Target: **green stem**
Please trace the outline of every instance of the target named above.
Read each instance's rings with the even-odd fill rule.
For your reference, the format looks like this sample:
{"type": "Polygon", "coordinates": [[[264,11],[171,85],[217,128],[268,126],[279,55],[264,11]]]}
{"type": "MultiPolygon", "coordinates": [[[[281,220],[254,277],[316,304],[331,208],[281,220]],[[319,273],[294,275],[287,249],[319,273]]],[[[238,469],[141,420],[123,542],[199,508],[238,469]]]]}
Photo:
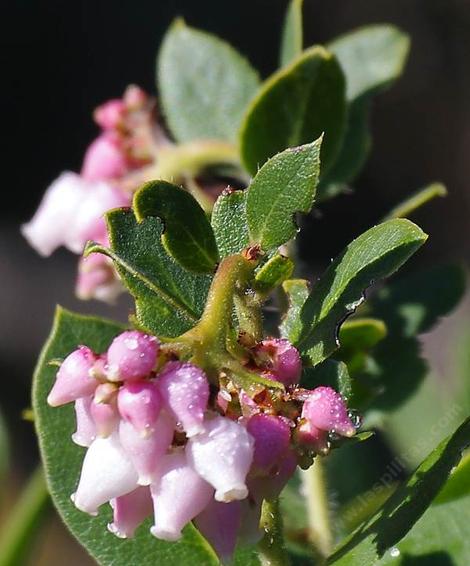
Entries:
{"type": "Polygon", "coordinates": [[[333,542],[330,520],[326,480],[322,461],[318,455],[313,464],[309,469],[302,472],[301,475],[306,498],[309,527],[309,533],[311,541],[319,552],[325,558],[331,553],[333,542]]]}
{"type": "Polygon", "coordinates": [[[282,524],[282,518],[280,513],[278,500],[264,500],[260,524],[265,533],[262,540],[258,544],[258,550],[260,561],[263,566],[288,566],[290,562],[284,543],[282,524]]]}
{"type": "Polygon", "coordinates": [[[222,141],[200,141],[190,142],[183,144],[166,147],[159,150],[157,158],[157,163],[152,171],[154,177],[170,181],[174,181],[182,178],[185,176],[194,176],[200,173],[204,169],[211,165],[224,164],[233,165],[240,168],[239,152],[236,146],[222,141]]]}
{"type": "Polygon", "coordinates": [[[0,536],[0,566],[17,566],[24,563],[27,554],[31,547],[35,535],[42,523],[42,520],[50,508],[50,500],[42,468],[38,468],[33,474],[15,507],[10,515],[0,536]]]}
{"type": "Polygon", "coordinates": [[[263,330],[261,306],[256,296],[247,295],[241,292],[234,296],[234,301],[240,328],[252,336],[256,341],[260,341],[262,338],[263,330]]]}

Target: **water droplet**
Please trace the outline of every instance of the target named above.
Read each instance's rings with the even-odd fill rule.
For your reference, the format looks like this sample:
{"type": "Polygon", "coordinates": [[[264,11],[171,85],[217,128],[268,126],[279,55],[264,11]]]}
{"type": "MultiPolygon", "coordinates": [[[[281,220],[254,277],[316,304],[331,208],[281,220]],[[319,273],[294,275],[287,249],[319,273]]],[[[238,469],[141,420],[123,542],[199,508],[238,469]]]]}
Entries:
{"type": "Polygon", "coordinates": [[[391,557],[396,558],[400,556],[400,550],[398,548],[394,547],[390,550],[390,553],[391,557]]]}

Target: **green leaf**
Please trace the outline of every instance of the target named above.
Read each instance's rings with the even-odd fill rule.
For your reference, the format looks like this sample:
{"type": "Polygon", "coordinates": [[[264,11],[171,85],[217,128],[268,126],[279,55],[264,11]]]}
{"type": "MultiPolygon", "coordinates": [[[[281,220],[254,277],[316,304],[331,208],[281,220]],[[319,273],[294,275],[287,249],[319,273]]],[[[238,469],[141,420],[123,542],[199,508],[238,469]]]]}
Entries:
{"type": "Polygon", "coordinates": [[[294,237],[298,230],[294,220],[295,213],[299,212],[308,213],[313,205],[320,166],[320,148],[322,144],[322,137],[312,143],[302,146],[288,149],[268,160],[256,175],[247,190],[246,211],[249,232],[251,242],[258,244],[266,251],[276,248],[294,237]]]}
{"type": "Polygon", "coordinates": [[[283,67],[290,63],[301,54],[303,47],[303,33],[302,10],[303,0],[291,0],[288,6],[284,22],[282,37],[280,59],[280,66],[283,67]]]}
{"type": "Polygon", "coordinates": [[[253,284],[254,290],[260,293],[265,294],[269,293],[285,281],[291,277],[294,269],[294,263],[290,258],[277,253],[272,257],[257,271],[253,284]]]}
{"type": "Polygon", "coordinates": [[[287,148],[308,143],[324,134],[321,156],[322,175],[324,175],[336,156],[341,146],[346,120],[345,83],[341,68],[333,55],[321,47],[314,47],[306,51],[289,66],[279,71],[266,81],[248,109],[240,133],[240,148],[242,159],[247,169],[252,175],[271,157],[287,148]]]}
{"type": "Polygon", "coordinates": [[[387,87],[402,74],[409,53],[410,43],[408,35],[394,26],[386,24],[376,24],[359,28],[343,35],[328,44],[328,49],[336,55],[346,77],[347,89],[347,100],[352,101],[366,94],[374,93],[387,87]]]}
{"type": "Polygon", "coordinates": [[[385,338],[387,334],[387,330],[386,326],[382,320],[370,318],[355,318],[350,320],[346,320],[342,325],[339,332],[339,342],[342,348],[349,350],[366,350],[372,348],[379,342],[385,338]]]}
{"type": "Polygon", "coordinates": [[[439,505],[453,501],[461,498],[470,496],[470,455],[468,452],[458,466],[452,473],[452,474],[434,501],[432,505],[439,505]]]}
{"type": "Polygon", "coordinates": [[[346,34],[333,41],[327,46],[336,56],[346,77],[348,109],[347,125],[341,149],[335,163],[319,189],[319,199],[328,198],[340,192],[341,187],[355,178],[365,163],[371,147],[371,137],[369,129],[369,116],[373,96],[390,85],[402,74],[409,51],[409,37],[394,26],[378,24],[363,27],[346,34]]]}
{"type": "Polygon", "coordinates": [[[169,29],[162,44],[158,60],[158,83],[160,98],[167,121],[173,134],[178,141],[185,142],[197,139],[218,139],[235,141],[241,120],[248,104],[255,94],[259,86],[258,74],[245,59],[231,46],[215,36],[189,27],[181,20],[177,20],[169,29]]]}
{"type": "Polygon", "coordinates": [[[470,419],[467,419],[453,435],[441,443],[421,464],[406,482],[401,486],[397,490],[381,509],[374,516],[359,527],[351,536],[346,539],[328,560],[328,564],[338,566],[361,566],[377,564],[378,560],[383,557],[386,552],[400,541],[424,513],[445,482],[453,468],[461,458],[461,453],[470,444],[470,419]]]}
{"type": "Polygon", "coordinates": [[[300,386],[310,389],[323,385],[331,387],[337,391],[347,400],[351,395],[352,389],[351,379],[346,364],[336,360],[328,359],[314,368],[304,368],[300,386]]]}
{"type": "Polygon", "coordinates": [[[248,246],[249,242],[248,228],[246,217],[246,195],[245,191],[239,191],[229,189],[222,192],[216,201],[213,210],[211,218],[211,222],[220,256],[222,258],[238,253],[248,246]]]}
{"type": "Polygon", "coordinates": [[[185,190],[165,181],[158,180],[146,183],[135,195],[133,201],[133,207],[136,217],[139,222],[150,216],[157,216],[163,221],[164,229],[162,236],[162,243],[167,251],[182,267],[197,273],[213,273],[219,260],[217,246],[211,226],[204,211],[195,199],[185,190]]]}
{"type": "Polygon", "coordinates": [[[437,197],[443,197],[447,196],[447,190],[443,184],[436,182],[418,191],[410,197],[392,209],[384,219],[397,218],[401,218],[408,217],[412,214],[419,208],[430,201],[437,197]]]}
{"type": "Polygon", "coordinates": [[[302,329],[295,342],[303,355],[307,357],[314,367],[332,353],[338,346],[336,337],[339,325],[364,301],[364,290],[373,282],[388,276],[395,272],[425,241],[427,237],[419,227],[407,220],[399,219],[386,222],[370,229],[352,242],[330,266],[314,287],[301,312],[302,329]]]}
{"type": "Polygon", "coordinates": [[[119,539],[108,532],[106,526],[112,517],[111,506],[103,506],[97,517],[92,517],[77,510],[71,501],[70,496],[76,488],[85,451],[73,443],[70,437],[76,428],[73,404],[57,408],[51,408],[47,405],[46,398],[53,384],[57,368],[48,364],[49,360],[64,357],[81,344],[85,344],[98,352],[104,352],[116,334],[122,331],[122,327],[116,323],[93,317],[82,316],[58,308],[52,332],[38,362],[33,384],[33,403],[41,453],[50,493],[62,519],[73,534],[101,566],[128,566],[133,563],[142,566],[153,566],[157,563],[161,566],[192,566],[196,563],[211,566],[216,566],[218,562],[209,546],[193,527],[186,528],[183,538],[179,543],[169,543],[158,540],[149,533],[150,520],[138,529],[134,539],[119,539]]]}
{"type": "Polygon", "coordinates": [[[110,242],[110,250],[94,244],[87,246],[86,253],[101,252],[112,258],[122,280],[136,300],[136,312],[138,323],[145,329],[159,336],[174,337],[193,327],[201,316],[211,279],[209,275],[200,275],[186,271],[167,254],[161,242],[163,231],[163,225],[160,219],[153,217],[138,222],[131,210],[113,210],[106,215],[110,242]]]}
{"type": "Polygon", "coordinates": [[[291,279],[293,280],[288,280],[283,283],[283,289],[287,296],[289,304],[285,315],[279,328],[282,337],[294,342],[295,338],[300,335],[302,327],[300,316],[301,310],[309,295],[309,282],[303,279],[291,279]]]}

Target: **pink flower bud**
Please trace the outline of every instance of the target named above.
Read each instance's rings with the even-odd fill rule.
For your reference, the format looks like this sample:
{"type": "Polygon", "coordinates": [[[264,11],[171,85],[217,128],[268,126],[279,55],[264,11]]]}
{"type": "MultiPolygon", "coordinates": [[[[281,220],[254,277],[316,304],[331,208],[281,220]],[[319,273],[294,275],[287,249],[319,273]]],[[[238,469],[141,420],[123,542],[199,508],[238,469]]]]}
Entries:
{"type": "Polygon", "coordinates": [[[81,346],[64,359],[57,373],[55,382],[51,391],[48,396],[47,400],[50,406],[56,407],[76,400],[81,397],[87,397],[93,395],[98,383],[91,375],[90,372],[96,359],[95,355],[89,347],[81,346]]]}
{"type": "Polygon", "coordinates": [[[346,404],[340,394],[330,387],[322,386],[314,389],[304,403],[302,411],[302,416],[311,425],[321,430],[334,432],[342,436],[352,437],[356,431],[354,425],[348,415],[346,404]]]}
{"type": "Polygon", "coordinates": [[[155,425],[155,430],[151,435],[144,436],[138,431],[134,427],[131,423],[125,421],[121,421],[119,428],[120,441],[133,463],[139,477],[138,481],[139,485],[148,485],[152,482],[158,467],[162,458],[167,451],[173,439],[175,423],[171,417],[162,411],[155,425]]]}
{"type": "Polygon", "coordinates": [[[126,106],[122,100],[118,99],[111,99],[95,109],[93,117],[96,123],[104,130],[113,130],[118,128],[122,125],[126,112],[126,106]]]}
{"type": "Polygon", "coordinates": [[[214,549],[221,562],[225,564],[231,561],[235,550],[241,519],[241,501],[234,501],[230,503],[222,503],[212,500],[204,510],[195,518],[194,523],[200,533],[204,536],[214,549]]]}
{"type": "Polygon", "coordinates": [[[163,457],[158,470],[158,477],[151,485],[151,491],[154,505],[155,517],[155,523],[150,532],[156,537],[163,540],[174,541],[180,539],[184,526],[202,512],[212,499],[213,495],[213,488],[197,474],[187,461],[184,453],[179,452],[163,457]]]}
{"type": "Polygon", "coordinates": [[[110,383],[99,384],[96,389],[94,397],[90,407],[90,412],[96,426],[97,436],[104,438],[108,436],[115,431],[119,422],[119,414],[117,410],[117,389],[115,385],[110,383]]]}
{"type": "Polygon", "coordinates": [[[107,438],[97,438],[88,449],[83,462],[81,474],[77,491],[72,496],[72,500],[78,509],[92,515],[96,515],[100,506],[110,500],[126,494],[136,489],[138,476],[129,458],[120,444],[117,432],[107,438]]]}
{"type": "Polygon", "coordinates": [[[86,151],[81,172],[81,176],[88,181],[104,181],[118,179],[122,177],[127,173],[129,168],[127,158],[124,152],[120,138],[112,133],[103,133],[92,142],[86,151]]]}
{"type": "Polygon", "coordinates": [[[118,396],[118,406],[121,417],[126,421],[132,424],[139,434],[143,436],[148,436],[154,432],[155,428],[162,405],[161,396],[154,382],[150,381],[137,381],[125,383],[120,389],[118,396]]]}
{"type": "Polygon", "coordinates": [[[250,478],[249,485],[250,496],[256,500],[271,499],[278,497],[291,477],[294,473],[297,467],[297,459],[295,453],[289,449],[278,463],[277,468],[272,470],[270,474],[265,476],[259,476],[250,478]]]}
{"type": "Polygon", "coordinates": [[[36,213],[30,222],[22,225],[21,232],[35,250],[43,256],[49,256],[54,250],[62,245],[67,245],[69,235],[75,224],[75,219],[81,203],[86,193],[86,184],[76,173],[64,172],[48,188],[36,213]]]}
{"type": "Polygon", "coordinates": [[[176,420],[180,422],[187,436],[191,437],[203,431],[203,420],[209,397],[209,385],[205,374],[202,369],[190,363],[170,362],[165,365],[163,371],[159,374],[157,382],[160,392],[164,401],[176,420]]]}
{"type": "Polygon", "coordinates": [[[129,85],[126,89],[124,95],[124,102],[127,108],[131,110],[136,110],[143,107],[148,101],[148,96],[145,91],[136,85],[129,85]]]}
{"type": "Polygon", "coordinates": [[[223,502],[228,502],[245,498],[248,494],[246,483],[246,476],[252,463],[254,448],[254,440],[243,426],[224,417],[216,417],[211,420],[206,421],[204,432],[191,438],[187,445],[186,450],[188,460],[200,476],[212,485],[216,489],[215,500],[223,502]]]}
{"type": "Polygon", "coordinates": [[[328,432],[317,428],[306,420],[298,426],[295,434],[297,442],[307,445],[313,449],[317,453],[326,455],[329,451],[328,432]]]}
{"type": "Polygon", "coordinates": [[[72,435],[72,439],[75,444],[85,447],[89,447],[97,435],[95,423],[92,417],[90,409],[93,397],[81,397],[75,401],[76,427],[76,431],[72,435]]]}
{"type": "Polygon", "coordinates": [[[289,447],[290,441],[290,426],[284,419],[279,417],[260,413],[250,418],[247,425],[247,430],[254,439],[255,443],[254,448],[253,467],[255,471],[268,474],[273,467],[281,460],[289,447]]]}
{"type": "Polygon", "coordinates": [[[114,339],[108,350],[108,379],[115,381],[127,381],[138,380],[148,376],[152,371],[156,365],[159,348],[159,343],[156,337],[137,331],[127,331],[122,333],[114,339]]]}
{"type": "Polygon", "coordinates": [[[132,538],[136,529],[152,512],[152,500],[149,487],[139,487],[133,491],[110,501],[110,504],[113,510],[113,522],[108,524],[108,530],[119,538],[132,538]]]}
{"type": "Polygon", "coordinates": [[[114,269],[111,261],[105,255],[94,253],[86,257],[81,257],[78,266],[78,274],[75,291],[78,298],[84,300],[97,299],[112,304],[123,291],[123,287],[114,269]]]}
{"type": "Polygon", "coordinates": [[[298,384],[301,375],[302,365],[300,355],[297,349],[286,339],[269,339],[261,341],[255,349],[255,355],[261,367],[264,367],[268,374],[274,374],[274,376],[269,375],[268,378],[272,377],[287,386],[298,384]]]}

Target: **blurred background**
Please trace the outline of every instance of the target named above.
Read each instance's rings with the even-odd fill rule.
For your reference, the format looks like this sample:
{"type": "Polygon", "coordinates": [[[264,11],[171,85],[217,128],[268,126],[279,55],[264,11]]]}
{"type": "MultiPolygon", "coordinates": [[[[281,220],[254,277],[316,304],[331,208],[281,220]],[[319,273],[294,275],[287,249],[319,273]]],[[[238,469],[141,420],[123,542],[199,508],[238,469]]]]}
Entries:
{"type": "MultiPolygon", "coordinates": [[[[32,424],[22,419],[22,410],[28,407],[31,377],[38,354],[50,328],[56,302],[72,309],[126,319],[129,306],[124,300],[113,308],[96,303],[80,303],[73,297],[76,257],[61,250],[45,261],[36,255],[19,233],[19,225],[31,218],[47,185],[63,170],[79,170],[84,150],[97,132],[90,114],[99,103],[121,95],[126,85],[133,82],[154,93],[155,56],[163,34],[174,17],[182,14],[189,23],[222,36],[243,52],[265,77],[276,69],[280,33],[287,2],[283,0],[241,0],[230,2],[211,0],[148,1],[78,0],[66,3],[56,0],[14,0],[2,5],[1,33],[3,133],[4,142],[3,185],[4,203],[0,209],[0,284],[2,289],[0,339],[1,407],[9,437],[8,490],[1,490],[0,505],[5,519],[19,489],[39,459],[32,424]]],[[[432,237],[416,258],[411,269],[451,260],[465,262],[469,259],[470,163],[470,74],[468,68],[470,49],[470,0],[304,0],[305,44],[323,43],[355,27],[369,23],[390,22],[412,35],[411,56],[403,78],[388,92],[375,99],[372,123],[374,142],[372,154],[351,195],[344,195],[322,206],[319,214],[305,220],[301,244],[302,256],[320,267],[326,264],[346,243],[376,222],[409,193],[434,180],[445,182],[450,196],[428,205],[413,217],[432,237]]],[[[467,322],[469,307],[467,299],[454,314],[425,339],[425,349],[431,356],[432,378],[446,390],[455,389],[470,367],[467,322]]],[[[66,551],[68,566],[92,564],[53,517],[40,538],[32,564],[60,565],[66,551]]],[[[396,418],[395,427],[406,421],[403,415],[396,418]]],[[[375,474],[384,473],[379,462],[375,474]]],[[[422,403],[426,392],[413,403],[422,403]]],[[[413,412],[412,404],[402,410],[413,412]]],[[[416,427],[427,428],[421,421],[416,427]]]]}

